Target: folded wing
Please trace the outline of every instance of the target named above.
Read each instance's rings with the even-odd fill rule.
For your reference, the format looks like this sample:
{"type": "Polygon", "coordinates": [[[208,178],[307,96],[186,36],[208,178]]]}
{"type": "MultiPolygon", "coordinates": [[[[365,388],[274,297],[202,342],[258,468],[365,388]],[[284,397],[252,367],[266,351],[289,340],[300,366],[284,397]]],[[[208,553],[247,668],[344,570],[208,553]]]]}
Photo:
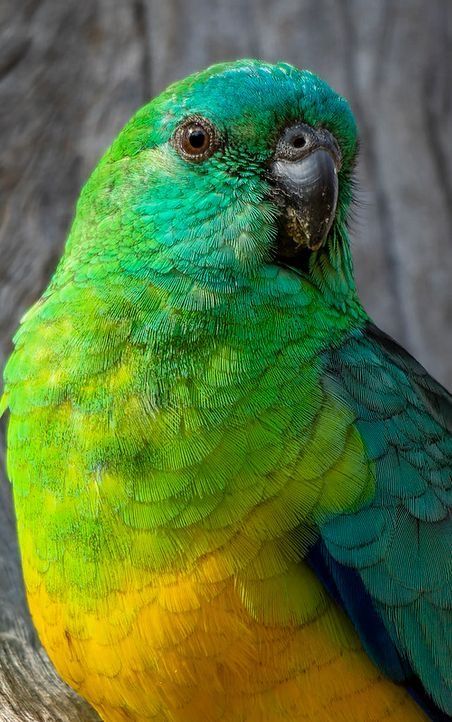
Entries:
{"type": "Polygon", "coordinates": [[[355,424],[364,442],[375,476],[375,492],[371,501],[355,512],[331,517],[321,523],[321,540],[311,552],[311,564],[349,613],[370,656],[397,681],[402,681],[414,673],[436,705],[448,715],[452,714],[452,528],[450,516],[452,496],[452,398],[409,354],[373,325],[369,324],[364,330],[357,332],[329,356],[324,382],[328,392],[352,408],[356,416],[355,424]]]}

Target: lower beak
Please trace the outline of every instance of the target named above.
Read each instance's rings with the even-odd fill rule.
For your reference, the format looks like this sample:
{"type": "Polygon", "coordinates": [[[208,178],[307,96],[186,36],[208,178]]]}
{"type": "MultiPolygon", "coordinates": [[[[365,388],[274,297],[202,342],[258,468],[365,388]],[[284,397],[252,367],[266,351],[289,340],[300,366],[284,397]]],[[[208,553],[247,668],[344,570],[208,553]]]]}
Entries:
{"type": "Polygon", "coordinates": [[[282,210],[281,218],[282,230],[278,255],[286,260],[294,256],[304,247],[315,251],[323,245],[334,221],[338,197],[338,179],[336,161],[331,152],[323,147],[317,147],[300,159],[277,159],[272,163],[271,174],[274,185],[274,199],[282,210]]]}

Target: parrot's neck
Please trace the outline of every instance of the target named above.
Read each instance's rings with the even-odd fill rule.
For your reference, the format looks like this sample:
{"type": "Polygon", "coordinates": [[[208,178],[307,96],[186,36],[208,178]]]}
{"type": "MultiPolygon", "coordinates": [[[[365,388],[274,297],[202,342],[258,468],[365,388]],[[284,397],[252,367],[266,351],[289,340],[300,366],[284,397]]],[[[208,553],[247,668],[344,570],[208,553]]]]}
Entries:
{"type": "Polygon", "coordinates": [[[78,267],[74,276],[70,257],[61,265],[47,294],[66,295],[65,285],[68,280],[73,285],[74,296],[80,299],[69,309],[66,301],[60,311],[73,314],[72,327],[95,334],[101,347],[107,342],[101,336],[111,330],[105,319],[120,320],[124,324],[131,324],[132,342],[145,343],[159,359],[191,367],[192,356],[209,353],[210,349],[221,343],[239,342],[243,350],[254,352],[262,356],[262,347],[281,348],[294,336],[294,329],[307,344],[313,335],[319,347],[329,348],[354,326],[361,324],[366,317],[356,294],[349,243],[345,228],[340,226],[334,230],[325,247],[313,253],[306,272],[287,266],[263,264],[248,273],[240,273],[231,265],[220,269],[189,265],[183,256],[175,261],[174,249],[163,244],[140,250],[146,239],[137,239],[132,253],[120,257],[112,252],[106,259],[101,255],[88,256],[83,265],[78,258],[78,267]]]}
{"type": "Polygon", "coordinates": [[[333,231],[325,246],[312,254],[309,263],[309,272],[308,277],[322,295],[327,306],[345,310],[353,316],[357,313],[359,317],[363,312],[357,295],[354,277],[353,264],[350,248],[350,243],[345,225],[339,225],[333,231]]]}

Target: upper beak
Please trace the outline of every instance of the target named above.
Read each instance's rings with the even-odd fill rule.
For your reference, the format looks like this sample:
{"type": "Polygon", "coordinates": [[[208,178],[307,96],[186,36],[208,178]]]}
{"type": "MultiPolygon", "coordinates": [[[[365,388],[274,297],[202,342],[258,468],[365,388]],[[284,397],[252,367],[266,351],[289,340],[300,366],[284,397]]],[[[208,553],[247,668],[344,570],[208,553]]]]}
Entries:
{"type": "Polygon", "coordinates": [[[295,256],[301,248],[318,249],[323,245],[334,221],[338,197],[338,171],[340,167],[340,153],[338,145],[332,135],[324,129],[314,129],[307,125],[299,123],[286,129],[279,140],[270,169],[270,176],[273,187],[272,197],[282,210],[281,220],[282,228],[279,239],[278,255],[286,259],[295,256]]]}

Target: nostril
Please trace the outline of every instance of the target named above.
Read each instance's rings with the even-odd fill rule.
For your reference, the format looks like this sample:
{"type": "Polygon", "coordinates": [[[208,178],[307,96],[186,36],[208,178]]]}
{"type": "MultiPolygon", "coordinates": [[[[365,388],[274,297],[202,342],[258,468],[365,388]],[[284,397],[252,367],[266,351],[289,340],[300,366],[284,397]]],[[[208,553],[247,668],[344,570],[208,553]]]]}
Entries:
{"type": "Polygon", "coordinates": [[[304,135],[298,135],[293,139],[292,143],[293,147],[297,149],[302,148],[306,145],[307,141],[304,135]]]}
{"type": "Polygon", "coordinates": [[[289,161],[295,161],[300,160],[321,145],[321,139],[318,131],[307,124],[299,122],[292,125],[283,130],[275,149],[277,158],[289,161]]]}

